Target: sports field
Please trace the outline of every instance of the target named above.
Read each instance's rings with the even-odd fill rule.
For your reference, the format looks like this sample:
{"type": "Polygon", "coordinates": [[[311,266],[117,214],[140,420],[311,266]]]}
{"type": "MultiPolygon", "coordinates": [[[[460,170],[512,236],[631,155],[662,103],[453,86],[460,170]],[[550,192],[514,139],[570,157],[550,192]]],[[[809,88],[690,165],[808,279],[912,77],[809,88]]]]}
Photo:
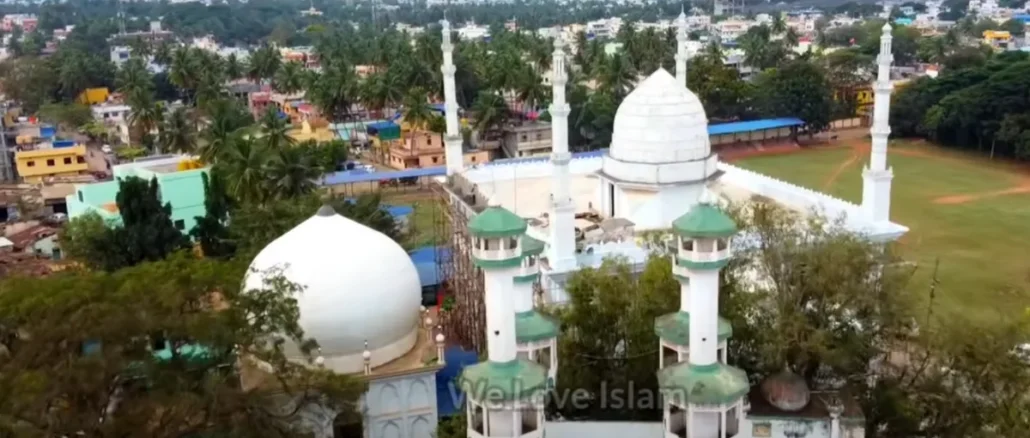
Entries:
{"type": "MultiPolygon", "coordinates": [[[[1030,171],[1014,165],[994,162],[913,142],[896,141],[891,143],[888,161],[894,172],[891,219],[912,229],[900,242],[903,257],[919,264],[909,289],[923,299],[927,298],[936,258],[940,260],[934,312],[940,316],[962,314],[986,325],[1002,317],[1016,317],[1030,306],[1030,171]]],[[[855,203],[861,203],[861,170],[868,159],[868,140],[855,140],[838,146],[780,155],[751,157],[735,160],[734,164],[830,194],[855,203]]]]}

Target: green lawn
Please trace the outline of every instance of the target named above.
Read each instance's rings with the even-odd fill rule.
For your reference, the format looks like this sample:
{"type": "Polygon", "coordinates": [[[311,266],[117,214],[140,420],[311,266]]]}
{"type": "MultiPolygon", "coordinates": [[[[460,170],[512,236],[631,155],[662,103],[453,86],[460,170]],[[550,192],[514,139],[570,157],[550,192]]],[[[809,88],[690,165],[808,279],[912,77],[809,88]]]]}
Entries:
{"type": "MultiPolygon", "coordinates": [[[[910,232],[901,239],[902,256],[919,265],[909,290],[926,300],[935,260],[940,259],[939,281],[935,310],[938,315],[962,314],[982,323],[996,321],[999,316],[1011,317],[1023,312],[1030,303],[1030,193],[1010,194],[974,200],[959,204],[937,204],[932,201],[941,196],[968,195],[1008,189],[1028,179],[1013,170],[992,165],[979,159],[962,157],[936,149],[897,142],[890,145],[899,152],[888,156],[894,171],[891,219],[910,228],[910,232]]],[[[853,154],[850,149],[837,148],[784,155],[742,159],[734,164],[830,194],[855,203],[861,203],[861,168],[868,159],[866,155],[846,168],[830,183],[832,175],[853,154]]]]}
{"type": "Polygon", "coordinates": [[[444,206],[441,202],[431,199],[425,199],[412,202],[397,203],[387,200],[385,203],[399,205],[411,205],[414,209],[408,219],[408,232],[403,245],[407,248],[412,249],[427,246],[439,245],[445,241],[441,228],[446,229],[439,224],[444,212],[444,206]]]}

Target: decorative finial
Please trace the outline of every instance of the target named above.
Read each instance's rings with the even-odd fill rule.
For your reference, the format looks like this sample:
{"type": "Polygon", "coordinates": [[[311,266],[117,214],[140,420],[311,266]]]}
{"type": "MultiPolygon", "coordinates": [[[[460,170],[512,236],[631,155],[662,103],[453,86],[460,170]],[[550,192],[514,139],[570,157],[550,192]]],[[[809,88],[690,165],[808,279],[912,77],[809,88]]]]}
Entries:
{"type": "Polygon", "coordinates": [[[679,16],[679,18],[684,19],[686,18],[685,12],[685,8],[683,4],[681,4],[681,12],[679,16]]]}
{"type": "Polygon", "coordinates": [[[559,35],[555,37],[554,46],[555,50],[563,50],[565,46],[565,42],[563,37],[559,34],[559,35]]]}
{"type": "Polygon", "coordinates": [[[314,359],[314,363],[317,367],[321,368],[324,368],[325,363],[325,359],[322,355],[318,356],[314,359]]]}
{"type": "Polygon", "coordinates": [[[368,348],[367,339],[364,343],[365,347],[364,351],[362,352],[362,356],[364,364],[364,374],[367,375],[371,374],[371,363],[370,365],[371,352],[368,348]]]}
{"type": "Polygon", "coordinates": [[[445,358],[444,345],[445,337],[442,333],[438,333],[435,338],[436,343],[437,347],[437,358],[438,364],[443,365],[446,363],[445,358]]]}
{"type": "Polygon", "coordinates": [[[886,22],[882,28],[881,28],[884,34],[888,34],[890,33],[892,29],[892,28],[888,21],[887,24],[886,22]]]}
{"type": "Polygon", "coordinates": [[[425,327],[427,328],[431,328],[432,326],[432,318],[427,316],[424,320],[425,327]]]}
{"type": "Polygon", "coordinates": [[[316,212],[316,216],[323,217],[328,217],[335,216],[337,213],[333,207],[326,201],[316,212]]]}

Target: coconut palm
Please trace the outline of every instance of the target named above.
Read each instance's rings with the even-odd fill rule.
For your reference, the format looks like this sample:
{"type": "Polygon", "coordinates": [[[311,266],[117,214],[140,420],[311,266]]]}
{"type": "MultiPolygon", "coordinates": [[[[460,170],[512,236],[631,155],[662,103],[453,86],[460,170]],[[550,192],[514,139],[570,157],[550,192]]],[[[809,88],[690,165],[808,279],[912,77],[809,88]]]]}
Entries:
{"type": "Polygon", "coordinates": [[[359,83],[352,66],[341,62],[334,62],[323,66],[322,73],[308,75],[306,98],[318,107],[322,114],[334,121],[341,121],[350,117],[353,104],[359,100],[359,83]]]}
{"type": "Polygon", "coordinates": [[[145,64],[141,59],[135,58],[130,58],[119,70],[116,76],[116,82],[117,90],[126,96],[138,95],[142,93],[149,92],[153,86],[152,77],[145,64]]]}
{"type": "Polygon", "coordinates": [[[199,77],[202,72],[201,62],[199,53],[187,47],[182,47],[172,52],[171,64],[169,70],[169,82],[178,87],[183,94],[187,94],[189,90],[195,90],[199,81],[199,77]]]}
{"type": "Polygon", "coordinates": [[[473,104],[472,111],[475,115],[475,127],[479,132],[484,133],[492,132],[501,128],[510,117],[510,112],[506,103],[502,97],[495,92],[489,91],[482,91],[479,96],[473,104]]]}
{"type": "Polygon", "coordinates": [[[225,74],[229,80],[236,80],[245,76],[245,66],[238,58],[235,53],[231,53],[228,57],[225,58],[225,74]]]}
{"type": "Polygon", "coordinates": [[[281,57],[277,50],[273,47],[265,45],[253,52],[250,58],[248,75],[252,80],[264,82],[273,78],[275,74],[279,69],[281,62],[281,57]]]}
{"type": "Polygon", "coordinates": [[[771,16],[772,20],[769,27],[770,27],[772,32],[777,35],[785,33],[787,30],[787,25],[782,13],[776,13],[771,16]]]}
{"type": "Polygon", "coordinates": [[[298,62],[292,61],[280,65],[273,78],[272,85],[274,89],[282,93],[289,94],[295,93],[303,89],[304,81],[304,70],[303,65],[298,62]]]}
{"type": "Polygon", "coordinates": [[[541,78],[534,71],[528,71],[522,78],[517,86],[515,91],[518,99],[526,107],[532,110],[537,110],[546,101],[550,98],[550,90],[542,82],[541,78]]]}
{"type": "Polygon", "coordinates": [[[413,127],[418,128],[425,128],[434,116],[432,109],[428,104],[427,92],[419,88],[413,88],[405,97],[403,103],[404,108],[403,113],[404,120],[413,127]]]}
{"type": "Polygon", "coordinates": [[[253,120],[249,114],[242,109],[236,101],[227,99],[221,99],[210,103],[206,108],[207,126],[201,135],[200,150],[201,159],[207,163],[216,163],[232,142],[244,136],[246,130],[253,120]]]}
{"type": "Polygon", "coordinates": [[[269,108],[262,117],[259,122],[260,140],[265,149],[273,153],[280,150],[295,145],[295,139],[289,135],[290,126],[287,120],[279,116],[278,112],[273,108],[269,108]]]}
{"type": "Polygon", "coordinates": [[[127,103],[131,106],[132,110],[129,114],[128,121],[135,138],[140,142],[147,143],[150,135],[155,131],[164,118],[164,105],[160,102],[155,102],[152,93],[148,92],[139,92],[128,96],[127,103]]]}
{"type": "Polygon", "coordinates": [[[628,58],[622,54],[618,53],[601,62],[597,72],[597,79],[601,88],[611,91],[619,103],[629,92],[636,83],[638,74],[628,58]]]}
{"type": "Polygon", "coordinates": [[[169,114],[161,123],[159,129],[159,143],[161,151],[168,152],[175,152],[189,154],[195,152],[197,144],[197,131],[186,107],[178,107],[169,114]]]}
{"type": "Polygon", "coordinates": [[[313,192],[317,186],[315,180],[322,175],[320,167],[315,164],[307,148],[283,148],[272,154],[266,165],[265,172],[266,190],[269,195],[279,198],[291,198],[301,196],[313,192]]]}
{"type": "Polygon", "coordinates": [[[360,100],[367,110],[380,112],[386,109],[394,107],[402,101],[405,96],[404,91],[406,87],[400,74],[394,70],[377,72],[370,75],[362,82],[359,91],[360,100]]]}
{"type": "Polygon", "coordinates": [[[233,198],[243,203],[260,203],[269,198],[265,191],[266,183],[265,167],[268,162],[268,155],[265,148],[260,143],[248,138],[240,136],[231,139],[222,150],[217,165],[226,177],[229,195],[233,198]]]}

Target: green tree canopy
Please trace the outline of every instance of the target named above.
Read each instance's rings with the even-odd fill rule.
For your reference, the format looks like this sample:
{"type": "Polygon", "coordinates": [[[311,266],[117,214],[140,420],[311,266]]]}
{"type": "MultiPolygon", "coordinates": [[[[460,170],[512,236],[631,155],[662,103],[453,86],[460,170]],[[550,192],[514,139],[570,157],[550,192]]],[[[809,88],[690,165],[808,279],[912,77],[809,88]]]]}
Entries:
{"type": "Polygon", "coordinates": [[[300,344],[311,345],[296,322],[299,314],[295,298],[300,288],[276,276],[259,289],[242,291],[240,280],[245,271],[237,264],[179,255],[163,261],[145,263],[112,273],[71,270],[43,279],[12,278],[0,283],[0,342],[4,354],[0,360],[0,434],[21,437],[85,436],[140,436],[176,438],[186,436],[223,436],[304,437],[306,433],[289,427],[299,414],[281,407],[290,398],[302,405],[315,402],[337,411],[357,413],[357,399],[363,391],[363,383],[348,376],[321,371],[287,361],[279,344],[265,342],[274,336],[285,336],[300,344]],[[254,359],[268,364],[267,371],[257,370],[254,359]]]}

